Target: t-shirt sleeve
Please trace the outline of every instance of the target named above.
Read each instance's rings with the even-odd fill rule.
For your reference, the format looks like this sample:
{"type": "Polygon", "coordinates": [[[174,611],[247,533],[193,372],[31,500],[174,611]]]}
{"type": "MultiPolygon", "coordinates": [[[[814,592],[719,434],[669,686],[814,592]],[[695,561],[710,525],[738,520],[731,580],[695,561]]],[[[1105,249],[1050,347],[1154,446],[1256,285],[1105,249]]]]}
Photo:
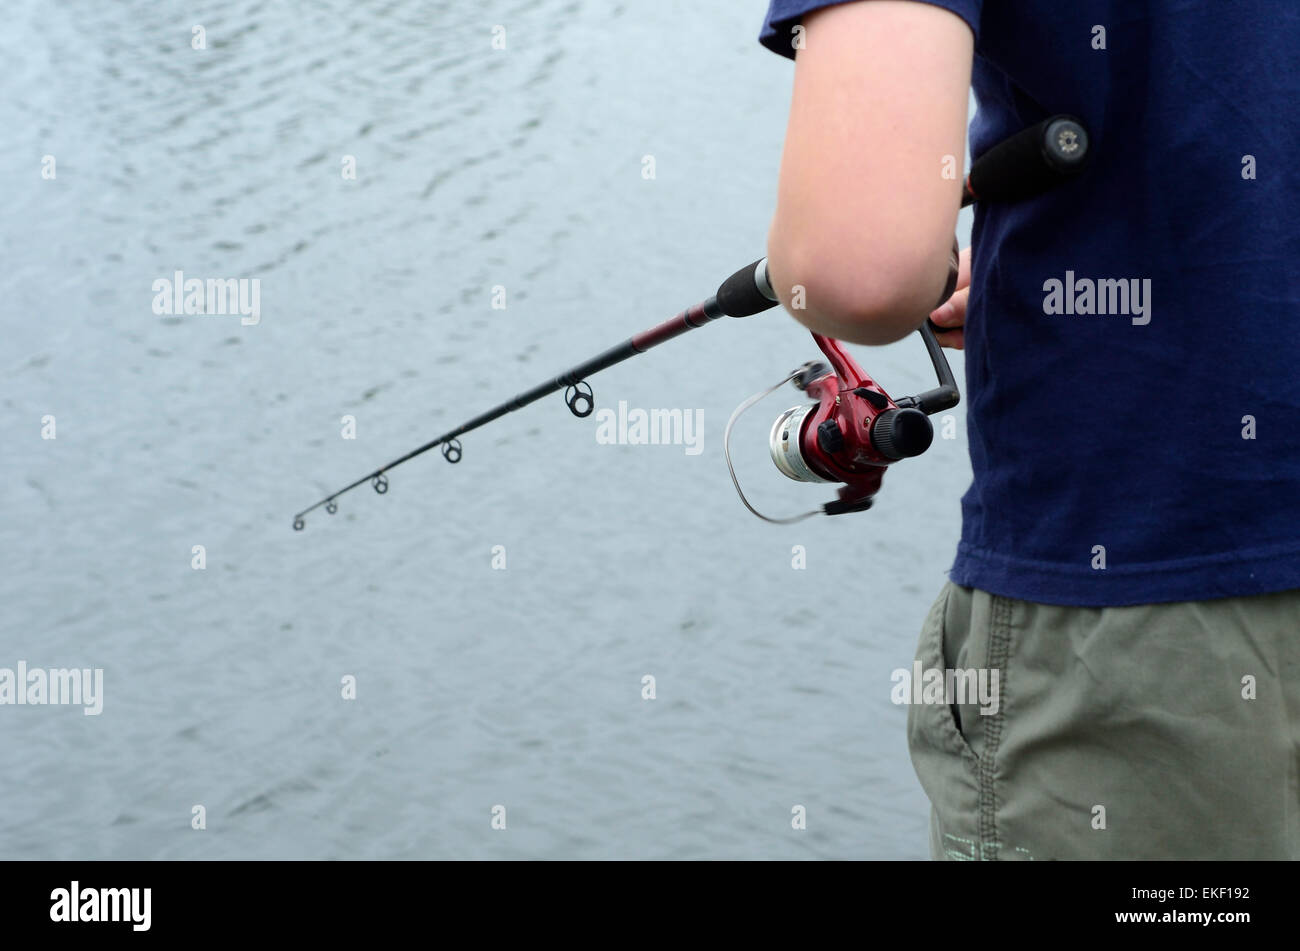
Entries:
{"type": "MultiPolygon", "coordinates": [[[[770,0],[769,9],[759,40],[767,49],[793,59],[795,54],[793,27],[800,22],[803,16],[816,10],[846,2],[848,0],[770,0]]],[[[915,0],[946,9],[962,18],[968,24],[978,42],[979,36],[978,30],[981,8],[984,0],[915,0]]],[[[871,2],[871,0],[857,0],[857,2],[871,2]]]]}

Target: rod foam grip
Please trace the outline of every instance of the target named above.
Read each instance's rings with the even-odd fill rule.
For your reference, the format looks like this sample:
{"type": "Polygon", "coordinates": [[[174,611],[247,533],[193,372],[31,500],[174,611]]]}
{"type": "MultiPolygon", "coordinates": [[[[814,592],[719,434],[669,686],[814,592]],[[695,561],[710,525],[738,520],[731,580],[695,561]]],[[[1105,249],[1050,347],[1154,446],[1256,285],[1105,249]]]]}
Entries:
{"type": "Polygon", "coordinates": [[[1057,115],[1027,128],[990,148],[975,161],[969,176],[970,189],[979,201],[1004,202],[1023,200],[1048,190],[1080,171],[1088,152],[1088,135],[1081,122],[1071,116],[1057,115]]]}
{"type": "Polygon", "coordinates": [[[775,306],[779,302],[769,299],[760,287],[756,274],[759,265],[764,263],[765,259],[760,259],[737,271],[722,283],[716,292],[716,301],[721,311],[730,317],[745,317],[765,311],[775,306]]]}

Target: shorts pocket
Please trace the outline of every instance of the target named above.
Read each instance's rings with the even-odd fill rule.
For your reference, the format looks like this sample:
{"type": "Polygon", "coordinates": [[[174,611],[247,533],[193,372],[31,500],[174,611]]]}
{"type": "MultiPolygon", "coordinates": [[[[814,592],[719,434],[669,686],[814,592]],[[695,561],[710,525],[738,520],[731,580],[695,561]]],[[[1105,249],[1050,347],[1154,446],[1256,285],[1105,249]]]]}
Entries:
{"type": "MultiPolygon", "coordinates": [[[[970,622],[970,591],[947,582],[931,609],[920,634],[916,656],[922,675],[929,670],[945,671],[950,667],[949,658],[955,660],[957,653],[948,642],[949,637],[966,637],[970,622]]],[[[922,767],[917,761],[918,749],[960,757],[964,766],[977,767],[979,759],[962,731],[947,698],[932,703],[914,702],[919,689],[913,684],[912,701],[909,708],[909,744],[919,775],[922,767]]],[[[911,673],[915,678],[916,666],[911,673]]]]}

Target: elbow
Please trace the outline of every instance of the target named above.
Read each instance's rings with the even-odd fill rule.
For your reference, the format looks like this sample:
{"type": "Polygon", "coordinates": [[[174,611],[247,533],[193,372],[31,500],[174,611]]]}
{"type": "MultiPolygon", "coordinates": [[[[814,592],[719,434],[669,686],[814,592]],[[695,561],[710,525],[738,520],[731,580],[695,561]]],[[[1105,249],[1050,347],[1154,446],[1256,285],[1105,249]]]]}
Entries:
{"type": "Polygon", "coordinates": [[[769,271],[774,289],[789,312],[811,331],[855,344],[878,345],[890,344],[915,332],[938,304],[949,279],[951,244],[902,240],[883,242],[840,242],[823,239],[792,239],[774,227],[769,244],[769,271]]]}

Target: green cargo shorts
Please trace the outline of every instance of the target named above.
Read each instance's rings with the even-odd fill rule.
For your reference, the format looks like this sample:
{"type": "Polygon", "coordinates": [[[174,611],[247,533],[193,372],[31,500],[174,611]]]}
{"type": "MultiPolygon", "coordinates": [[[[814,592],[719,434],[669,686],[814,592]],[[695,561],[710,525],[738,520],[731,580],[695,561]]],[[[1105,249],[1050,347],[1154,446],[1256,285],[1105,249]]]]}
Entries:
{"type": "Polygon", "coordinates": [[[920,637],[917,660],[920,669],[996,672],[994,702],[952,689],[909,707],[909,747],[921,783],[931,802],[931,853],[935,859],[976,860],[1121,859],[1300,859],[1300,589],[1268,595],[1127,607],[1086,608],[1044,605],[1003,597],[948,582],[931,610],[920,637]]]}

